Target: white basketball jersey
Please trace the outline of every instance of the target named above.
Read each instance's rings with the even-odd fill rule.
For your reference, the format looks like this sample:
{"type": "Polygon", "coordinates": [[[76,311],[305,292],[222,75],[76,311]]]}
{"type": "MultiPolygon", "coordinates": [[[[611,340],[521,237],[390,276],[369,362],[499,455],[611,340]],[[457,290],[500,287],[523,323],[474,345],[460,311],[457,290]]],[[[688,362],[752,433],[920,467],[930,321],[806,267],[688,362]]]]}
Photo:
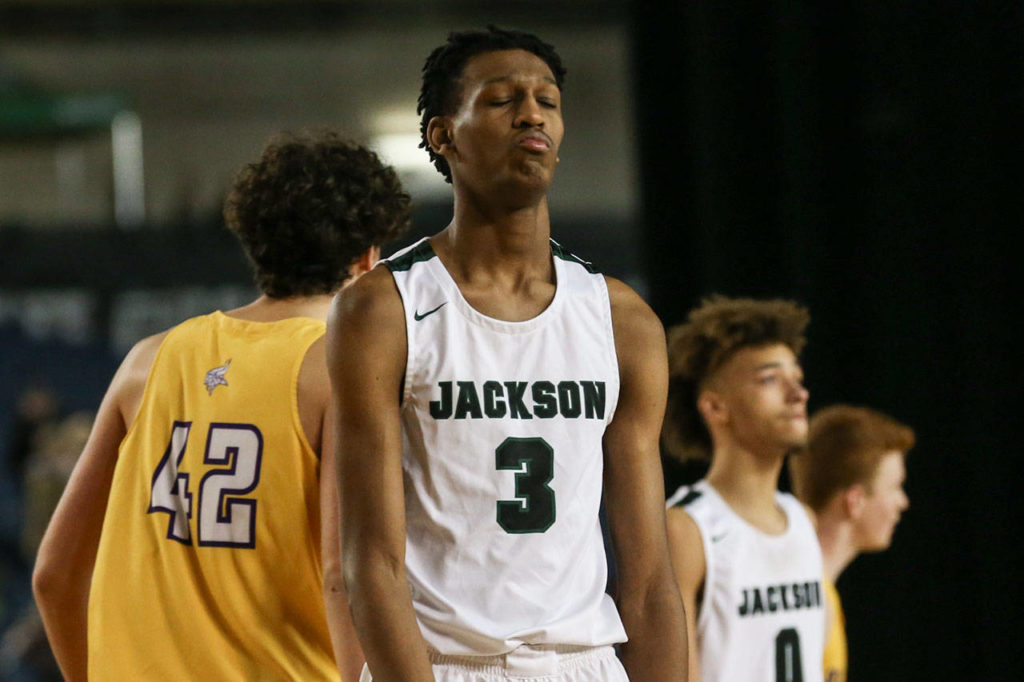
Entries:
{"type": "Polygon", "coordinates": [[[609,300],[605,279],[552,241],[556,291],[550,306],[530,321],[508,322],[486,317],[469,305],[425,238],[387,260],[404,304],[409,346],[402,401],[403,451],[407,539],[406,564],[414,607],[425,641],[439,652],[452,655],[496,655],[526,644],[606,645],[626,640],[614,603],[605,593],[607,570],[599,519],[603,470],[602,436],[616,408],[619,386],[609,300]]]}
{"type": "Polygon", "coordinates": [[[705,479],[692,486],[679,488],[667,501],[668,507],[681,506],[695,521],[701,534],[706,561],[706,573],[697,621],[697,637],[703,682],[822,682],[825,622],[822,557],[815,530],[803,506],[790,494],[776,493],[776,501],[788,518],[787,529],[781,535],[767,535],[738,516],[705,479]]]}

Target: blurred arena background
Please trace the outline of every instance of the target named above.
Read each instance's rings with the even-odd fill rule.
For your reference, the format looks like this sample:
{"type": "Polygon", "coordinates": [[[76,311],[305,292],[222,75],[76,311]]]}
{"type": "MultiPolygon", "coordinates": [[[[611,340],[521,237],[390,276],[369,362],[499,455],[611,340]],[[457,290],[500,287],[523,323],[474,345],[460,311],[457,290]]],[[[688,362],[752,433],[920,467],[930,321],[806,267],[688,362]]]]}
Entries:
{"type": "MultiPolygon", "coordinates": [[[[242,255],[222,226],[219,207],[233,174],[277,132],[332,127],[374,146],[399,169],[416,202],[414,231],[426,235],[448,224],[451,196],[418,144],[417,98],[422,60],[451,31],[493,23],[533,31],[557,47],[569,69],[564,101],[567,134],[551,199],[554,238],[640,291],[669,326],[708,293],[793,297],[811,308],[810,344],[804,357],[813,408],[840,401],[877,407],[914,426],[920,439],[908,462],[910,506],[890,552],[857,560],[839,582],[848,618],[852,680],[1024,680],[1024,661],[1014,625],[1021,612],[1019,438],[1015,427],[1022,372],[1009,350],[1021,299],[1012,290],[1013,235],[1024,227],[1024,6],[1018,3],[777,2],[771,3],[598,0],[338,0],[334,2],[215,0],[0,0],[0,680],[53,680],[27,583],[36,545],[112,373],[132,342],[200,312],[234,306],[254,296],[242,255]]],[[[669,488],[700,472],[665,463],[669,488]]]]}

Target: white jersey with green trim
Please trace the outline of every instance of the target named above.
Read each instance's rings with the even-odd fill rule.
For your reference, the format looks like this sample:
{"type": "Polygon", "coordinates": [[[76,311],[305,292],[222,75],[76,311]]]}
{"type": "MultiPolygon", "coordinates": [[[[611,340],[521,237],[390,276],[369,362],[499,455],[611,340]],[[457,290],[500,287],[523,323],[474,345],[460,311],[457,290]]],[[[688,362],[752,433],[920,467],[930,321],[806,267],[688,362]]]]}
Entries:
{"type": "Polygon", "coordinates": [[[612,599],[606,594],[607,568],[599,519],[603,473],[602,437],[618,403],[619,381],[607,285],[602,275],[552,241],[556,292],[547,309],[529,321],[511,322],[489,318],[472,308],[425,238],[387,259],[405,308],[408,352],[401,406],[407,541],[406,565],[415,613],[429,647],[448,655],[498,655],[524,644],[599,646],[626,641],[625,633],[612,599]]]}
{"type": "Polygon", "coordinates": [[[787,517],[787,529],[779,535],[766,534],[737,515],[705,479],[693,485],[680,487],[667,501],[667,507],[681,507],[692,517],[700,531],[706,562],[706,571],[697,619],[697,639],[702,682],[822,682],[825,628],[822,556],[814,527],[802,504],[789,493],[776,493],[776,501],[787,517]]]}

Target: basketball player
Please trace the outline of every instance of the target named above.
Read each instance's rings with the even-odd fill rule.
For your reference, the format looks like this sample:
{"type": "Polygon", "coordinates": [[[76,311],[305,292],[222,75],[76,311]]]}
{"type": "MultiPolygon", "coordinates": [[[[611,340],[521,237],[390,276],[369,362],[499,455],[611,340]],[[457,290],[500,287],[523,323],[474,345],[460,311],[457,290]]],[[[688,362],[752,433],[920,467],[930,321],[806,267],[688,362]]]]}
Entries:
{"type": "Polygon", "coordinates": [[[454,219],[443,231],[398,253],[338,296],[328,331],[328,361],[337,402],[344,569],[354,621],[369,664],[364,679],[410,682],[527,679],[613,682],[627,678],[612,646],[624,642],[622,656],[632,680],[685,680],[684,617],[672,577],[659,492],[662,483],[657,445],[667,380],[663,329],[652,311],[624,284],[601,274],[551,240],[547,195],[563,135],[561,92],[564,69],[555,50],[529,33],[491,29],[453,34],[426,61],[420,98],[423,144],[454,190],[454,219]],[[619,610],[605,592],[607,572],[598,513],[603,491],[618,563],[619,610]]]}
{"type": "Polygon", "coordinates": [[[910,503],[903,489],[906,453],[914,444],[915,436],[912,429],[888,416],[868,408],[843,405],[834,405],[818,411],[811,417],[806,451],[789,462],[794,490],[800,499],[816,513],[817,531],[823,553],[828,619],[828,628],[825,655],[825,682],[844,682],[847,677],[847,644],[842,607],[835,583],[841,573],[859,553],[881,551],[890,547],[895,526],[910,503]]]}
{"type": "Polygon", "coordinates": [[[673,494],[668,501],[669,540],[675,572],[688,617],[690,678],[711,682],[820,682],[825,620],[821,593],[822,559],[811,518],[795,497],[777,492],[778,478],[787,453],[805,444],[807,432],[806,407],[808,396],[798,358],[805,342],[804,331],[810,317],[805,309],[790,301],[739,299],[716,296],[706,300],[669,333],[670,388],[664,431],[666,451],[684,460],[693,457],[712,458],[706,478],[673,494]]]}
{"type": "Polygon", "coordinates": [[[330,135],[308,140],[288,140],[267,147],[260,161],[244,168],[226,204],[226,220],[244,247],[263,295],[245,307],[194,318],[135,345],[112,380],[90,437],[43,541],[35,568],[34,590],[56,658],[68,680],[107,680],[338,680],[335,657],[351,681],[363,662],[347,616],[347,602],[340,579],[329,382],[325,370],[325,320],[333,293],[374,264],[381,243],[396,236],[408,221],[409,202],[394,173],[371,152],[330,135]]]}

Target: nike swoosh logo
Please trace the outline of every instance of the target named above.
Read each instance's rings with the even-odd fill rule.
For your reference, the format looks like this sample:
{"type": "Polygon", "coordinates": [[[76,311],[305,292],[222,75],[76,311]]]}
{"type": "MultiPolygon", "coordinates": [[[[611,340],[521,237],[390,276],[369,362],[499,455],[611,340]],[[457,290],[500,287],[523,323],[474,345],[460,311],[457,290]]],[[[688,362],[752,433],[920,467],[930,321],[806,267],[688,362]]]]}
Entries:
{"type": "Polygon", "coordinates": [[[717,543],[725,538],[728,534],[728,532],[726,532],[718,535],[714,536],[711,537],[711,542],[713,543],[717,543]]]}
{"type": "Polygon", "coordinates": [[[447,303],[447,300],[435,308],[424,313],[420,314],[418,311],[414,312],[414,320],[418,322],[428,316],[436,312],[447,303]]]}

